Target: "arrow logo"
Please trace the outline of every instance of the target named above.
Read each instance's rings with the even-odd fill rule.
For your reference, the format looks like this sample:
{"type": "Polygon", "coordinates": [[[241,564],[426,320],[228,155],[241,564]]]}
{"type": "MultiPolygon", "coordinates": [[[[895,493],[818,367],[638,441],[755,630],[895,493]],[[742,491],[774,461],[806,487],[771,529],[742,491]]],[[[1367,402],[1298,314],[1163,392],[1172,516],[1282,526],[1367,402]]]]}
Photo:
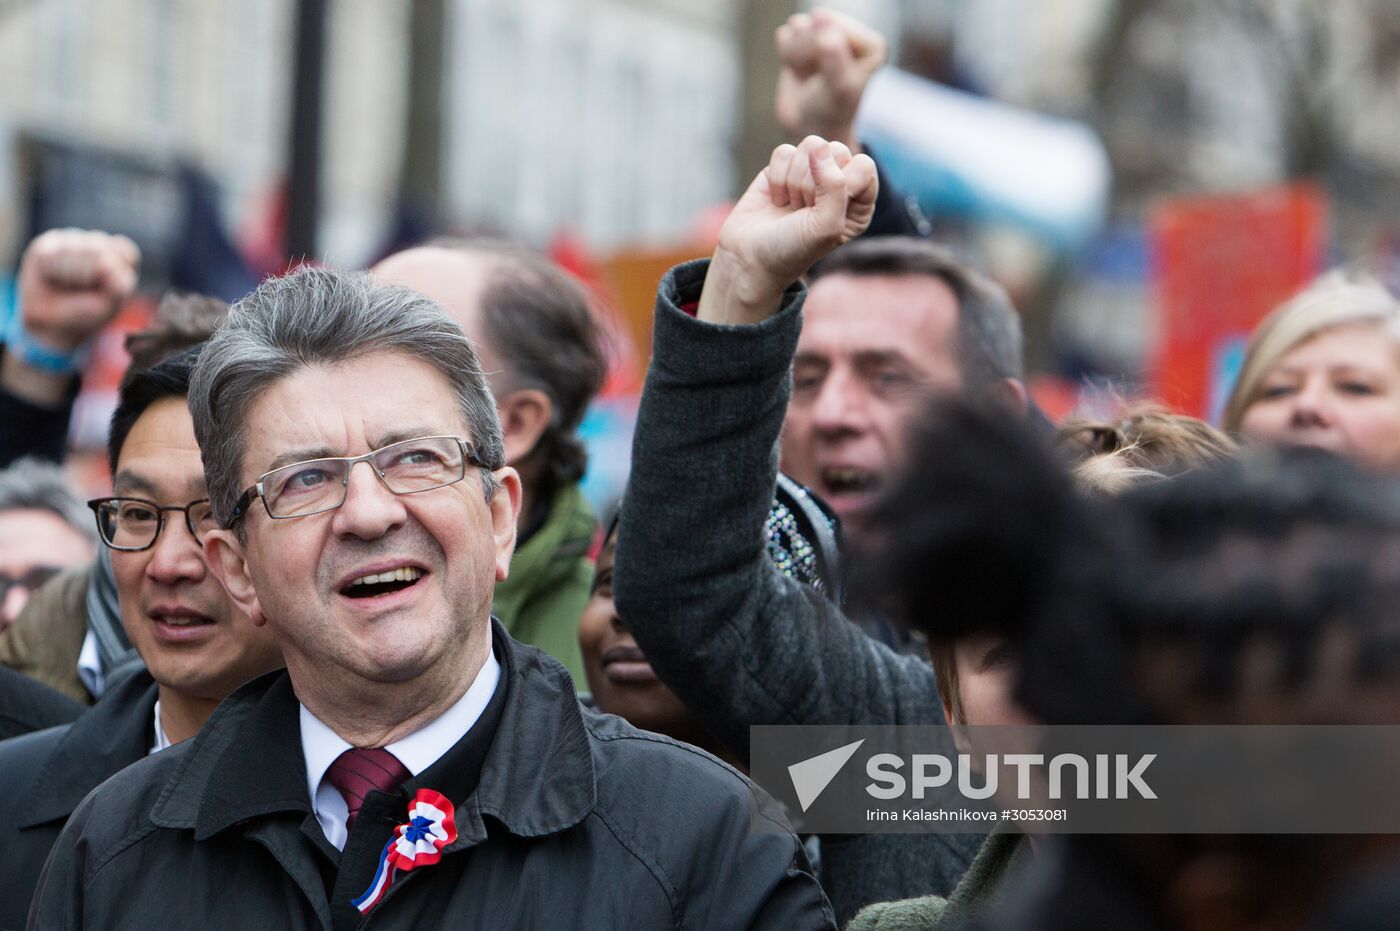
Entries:
{"type": "Polygon", "coordinates": [[[805,813],[864,742],[864,739],[857,741],[789,766],[788,770],[802,810],[805,813]]]}

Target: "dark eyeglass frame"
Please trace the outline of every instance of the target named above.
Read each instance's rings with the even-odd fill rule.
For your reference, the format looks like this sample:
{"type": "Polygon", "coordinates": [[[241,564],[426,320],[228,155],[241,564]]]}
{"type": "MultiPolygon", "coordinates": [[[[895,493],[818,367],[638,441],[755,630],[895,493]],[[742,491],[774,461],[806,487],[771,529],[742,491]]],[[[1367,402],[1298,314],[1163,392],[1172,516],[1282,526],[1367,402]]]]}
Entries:
{"type": "Polygon", "coordinates": [[[165,512],[172,511],[183,512],[183,523],[197,545],[203,546],[203,541],[190,512],[197,505],[210,503],[210,499],[204,498],[193,500],[182,506],[162,506],[148,499],[130,496],[108,496],[89,500],[86,505],[93,510],[97,524],[99,537],[105,546],[113,550],[124,552],[140,552],[152,548],[158,541],[166,523],[165,512]],[[109,540],[103,527],[101,509],[105,504],[124,501],[133,502],[147,506],[156,513],[156,529],[150,541],[143,546],[135,547],[118,545],[109,540]]]}
{"type": "Polygon", "coordinates": [[[323,457],[291,463],[263,473],[255,484],[245,490],[236,503],[229,519],[225,524],[226,529],[233,529],[239,520],[246,516],[255,499],[261,499],[268,517],[275,520],[288,520],[311,516],[337,509],[343,505],[348,493],[348,483],[354,466],[364,461],[386,489],[396,495],[406,495],[429,491],[455,484],[464,479],[469,465],[485,469],[485,464],[478,456],[473,445],[461,437],[449,435],[429,435],[397,441],[356,457],[323,457]],[[423,488],[400,492],[393,488],[381,470],[375,466],[374,459],[387,450],[422,442],[426,440],[451,440],[458,444],[462,455],[460,474],[448,481],[423,488]],[[291,515],[273,514],[266,497],[264,486],[268,477],[281,471],[325,462],[346,463],[341,481],[342,491],[339,499],[335,504],[312,511],[291,515]]]}

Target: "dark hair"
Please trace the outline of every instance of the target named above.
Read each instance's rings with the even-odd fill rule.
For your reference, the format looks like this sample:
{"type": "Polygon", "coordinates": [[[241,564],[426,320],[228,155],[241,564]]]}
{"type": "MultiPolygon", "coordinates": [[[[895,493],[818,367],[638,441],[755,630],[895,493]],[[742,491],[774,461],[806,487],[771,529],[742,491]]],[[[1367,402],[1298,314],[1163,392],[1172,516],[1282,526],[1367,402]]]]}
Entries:
{"type": "Polygon", "coordinates": [[[127,335],[124,345],[131,358],[130,369],[149,368],[170,355],[201,343],[209,338],[228,313],[228,304],[217,298],[194,293],[170,291],[159,301],[151,324],[143,330],[127,335]]]}
{"type": "Polygon", "coordinates": [[[952,251],[931,242],[910,237],[889,236],[857,239],[816,264],[806,275],[810,283],[832,274],[863,276],[926,275],[942,281],[953,291],[958,303],[958,359],[964,386],[976,393],[1004,378],[1023,378],[1023,341],[1020,319],[1002,287],[957,258],[952,251]]]}
{"type": "MultiPolygon", "coordinates": [[[[1252,454],[1243,460],[1136,489],[1117,500],[1119,528],[1113,548],[1100,551],[1091,561],[1111,569],[1096,574],[1103,581],[1102,612],[1080,620],[1058,611],[1055,624],[1040,627],[1026,646],[1019,693],[1026,709],[1047,723],[1150,723],[1177,714],[1173,695],[1188,695],[1196,700],[1228,699],[1238,687],[1246,650],[1264,640],[1281,649],[1290,686],[1310,677],[1325,632],[1341,628],[1359,644],[1354,671],[1358,682],[1400,673],[1400,630],[1393,607],[1400,602],[1400,481],[1363,472],[1343,460],[1309,449],[1252,454]],[[1174,693],[1164,696],[1141,666],[1167,649],[1183,664],[1172,678],[1174,693]],[[1064,687],[1066,682],[1095,684],[1093,689],[1064,687]]],[[[1341,718],[1362,710],[1337,708],[1341,718]]]]}
{"type": "MultiPolygon", "coordinates": [[[[1115,500],[1122,529],[1115,548],[1100,549],[1093,563],[1112,566],[1101,595],[1105,610],[1081,622],[1063,610],[1021,644],[1018,699],[1041,722],[1056,724],[1363,724],[1394,723],[1400,671],[1400,628],[1394,608],[1400,600],[1400,483],[1315,450],[1249,453],[1240,461],[1138,488],[1115,500]]],[[[1103,923],[1106,904],[1160,914],[1164,893],[1186,863],[1223,854],[1240,860],[1241,894],[1271,901],[1283,890],[1306,903],[1370,864],[1369,839],[1351,835],[1079,835],[1068,838],[1059,874],[1062,887],[1054,908],[1035,911],[1053,927],[1103,923]]],[[[1368,928],[1384,926],[1374,911],[1368,928]]],[[[1337,927],[1326,918],[1309,927],[1337,927]]]]}
{"type": "MultiPolygon", "coordinates": [[[[1088,501],[1074,494],[1059,462],[1009,421],[952,403],[916,436],[906,470],[878,506],[875,525],[886,534],[877,552],[878,581],[934,642],[985,631],[1005,634],[1017,643],[1017,701],[1034,719],[1047,724],[1260,723],[1394,723],[1400,664],[1400,480],[1364,473],[1345,461],[1313,451],[1267,452],[1146,485],[1117,498],[1088,501]],[[1280,672],[1270,680],[1251,663],[1262,646],[1280,672]],[[1333,688],[1349,672],[1354,691],[1333,688]],[[1262,702],[1253,682],[1266,679],[1262,702]]],[[[1240,891],[1256,897],[1303,890],[1301,900],[1318,894],[1318,863],[1328,863],[1332,877],[1358,869],[1368,845],[1349,836],[1077,834],[1066,838],[1052,885],[1024,904],[1047,928],[1175,926],[1159,914],[1179,868],[1198,857],[1224,853],[1241,859],[1240,891]]]]}
{"type": "Polygon", "coordinates": [[[547,257],[503,240],[439,239],[426,244],[431,247],[477,253],[492,260],[488,280],[480,296],[480,309],[485,341],[508,371],[504,372],[509,391],[527,388],[543,391],[550,399],[554,413],[536,448],[544,464],[541,498],[546,498],[558,488],[581,479],[588,463],[585,448],[574,432],[603,383],[608,368],[603,337],[583,288],[547,257]]]}
{"type": "MultiPolygon", "coordinates": [[[[1088,501],[1075,494],[1057,456],[1011,420],[958,401],[944,403],[914,437],[907,466],[875,509],[876,546],[861,577],[863,591],[882,592],[887,605],[938,644],[983,631],[1016,639],[1022,653],[1017,698],[1036,719],[1051,724],[1155,723],[1184,713],[1180,701],[1229,700],[1239,685],[1247,651],[1263,639],[1280,649],[1291,683],[1307,681],[1321,654],[1317,646],[1328,632],[1343,632],[1357,645],[1352,672],[1358,682],[1400,682],[1400,626],[1393,607],[1400,602],[1400,479],[1366,473],[1341,459],[1313,450],[1266,451],[1135,489],[1117,498],[1088,501]],[[1146,666],[1169,652],[1183,666],[1170,677],[1145,675],[1146,666]]],[[[1339,717],[1366,715],[1368,708],[1332,708],[1339,717]]]]}
{"type": "Polygon", "coordinates": [[[870,516],[872,543],[858,566],[855,581],[857,595],[884,608],[937,644],[985,631],[1018,637],[1085,580],[1074,571],[1073,553],[1094,531],[1060,458],[1020,419],[960,397],[935,403],[912,435],[906,466],[889,486],[870,516]]]}
{"type": "Polygon", "coordinates": [[[108,461],[111,472],[115,474],[120,453],[128,435],[138,419],[156,401],[169,397],[187,398],[193,372],[203,346],[198,344],[175,354],[147,368],[142,369],[130,368],[124,376],[119,389],[117,406],[110,423],[108,449],[108,461]]]}

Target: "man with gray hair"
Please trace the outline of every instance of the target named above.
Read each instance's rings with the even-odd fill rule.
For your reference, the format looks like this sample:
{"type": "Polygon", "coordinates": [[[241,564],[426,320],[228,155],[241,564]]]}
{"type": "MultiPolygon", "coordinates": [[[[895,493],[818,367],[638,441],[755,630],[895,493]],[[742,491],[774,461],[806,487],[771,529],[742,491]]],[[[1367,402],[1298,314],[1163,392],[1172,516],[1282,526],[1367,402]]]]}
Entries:
{"type": "MultiPolygon", "coordinates": [[[[86,513],[73,494],[60,468],[34,459],[22,459],[0,472],[0,631],[16,618],[32,592],[64,569],[91,559],[95,542],[86,513]]],[[[72,721],[82,712],[83,706],[40,682],[5,667],[0,667],[0,740],[72,721]]]]}
{"type": "Polygon", "coordinates": [[[200,357],[189,399],[219,529],[204,535],[205,556],[232,599],[279,641],[288,667],[235,691],[193,740],[133,765],[95,790],[72,816],[46,868],[30,917],[32,926],[358,928],[369,914],[377,927],[497,927],[503,919],[517,927],[834,928],[834,920],[795,836],[745,778],[700,751],[581,708],[564,668],[538,650],[515,642],[489,614],[494,583],[508,576],[520,499],[520,478],[506,465],[495,405],[468,339],[432,300],[363,275],[306,269],[266,282],[236,305],[200,357]]]}
{"type": "Polygon", "coordinates": [[[8,626],[20,613],[30,594],[64,569],[84,564],[93,558],[96,541],[89,516],[72,491],[60,467],[32,459],[22,459],[0,473],[0,631],[8,626]]]}

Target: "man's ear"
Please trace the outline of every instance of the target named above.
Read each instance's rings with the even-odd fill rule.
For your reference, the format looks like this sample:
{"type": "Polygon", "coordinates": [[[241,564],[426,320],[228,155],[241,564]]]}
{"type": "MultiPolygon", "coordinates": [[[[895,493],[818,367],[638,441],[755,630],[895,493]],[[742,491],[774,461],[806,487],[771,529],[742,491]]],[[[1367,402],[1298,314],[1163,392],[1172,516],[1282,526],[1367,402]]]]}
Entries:
{"type": "Polygon", "coordinates": [[[1025,417],[1029,409],[1029,396],[1026,386],[1022,381],[1012,378],[1002,378],[993,387],[993,395],[999,403],[1004,404],[1016,417],[1025,417]]]}
{"type": "Polygon", "coordinates": [[[218,580],[234,604],[248,616],[256,626],[263,626],[267,619],[261,610],[256,591],[249,573],[243,546],[239,542],[233,530],[213,530],[206,533],[203,545],[204,559],[209,569],[218,580]]]}
{"type": "Polygon", "coordinates": [[[498,400],[498,410],[504,436],[504,450],[507,463],[519,463],[533,452],[551,421],[552,415],[552,402],[546,393],[537,389],[520,389],[506,393],[498,400]]]}
{"type": "Polygon", "coordinates": [[[522,495],[520,478],[516,470],[507,466],[493,472],[497,487],[488,505],[491,515],[492,529],[496,550],[496,579],[503,582],[508,576],[510,563],[516,541],[517,523],[521,508],[522,495]]]}

